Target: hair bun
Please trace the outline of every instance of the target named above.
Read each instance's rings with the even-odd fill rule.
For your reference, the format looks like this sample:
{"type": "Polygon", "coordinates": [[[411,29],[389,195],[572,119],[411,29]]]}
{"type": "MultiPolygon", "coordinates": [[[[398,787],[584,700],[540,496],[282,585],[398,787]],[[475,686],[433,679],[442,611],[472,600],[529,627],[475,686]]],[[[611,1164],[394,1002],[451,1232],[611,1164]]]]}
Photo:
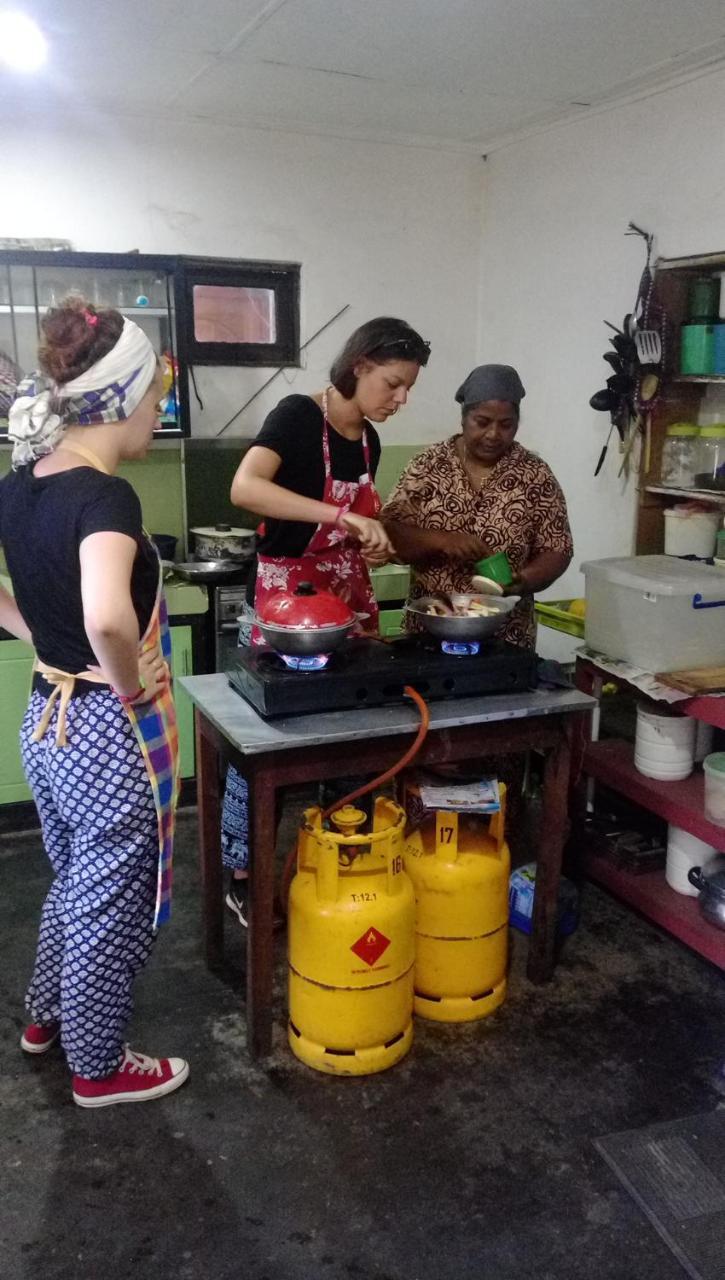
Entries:
{"type": "Polygon", "coordinates": [[[45,374],[61,384],[72,380],[88,369],[110,351],[119,340],[123,326],[123,316],[116,310],[105,308],[97,309],[79,293],[69,294],[56,308],[50,308],[41,321],[44,340],[39,347],[39,364],[45,374]]]}

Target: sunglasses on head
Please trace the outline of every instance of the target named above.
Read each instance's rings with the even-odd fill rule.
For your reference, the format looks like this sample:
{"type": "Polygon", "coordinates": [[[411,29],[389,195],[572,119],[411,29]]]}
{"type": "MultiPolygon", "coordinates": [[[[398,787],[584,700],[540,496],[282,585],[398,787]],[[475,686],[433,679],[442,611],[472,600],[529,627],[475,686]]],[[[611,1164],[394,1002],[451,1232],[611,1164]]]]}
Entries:
{"type": "Polygon", "coordinates": [[[427,361],[431,350],[430,343],[422,339],[410,338],[402,338],[381,344],[374,352],[393,352],[404,359],[410,359],[424,365],[427,361]]]}

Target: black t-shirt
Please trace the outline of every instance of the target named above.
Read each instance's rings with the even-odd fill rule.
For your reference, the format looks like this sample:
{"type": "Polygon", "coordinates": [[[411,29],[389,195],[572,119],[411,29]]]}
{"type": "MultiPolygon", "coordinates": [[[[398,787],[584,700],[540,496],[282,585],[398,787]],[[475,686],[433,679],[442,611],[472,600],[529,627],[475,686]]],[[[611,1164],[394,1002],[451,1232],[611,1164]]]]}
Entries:
{"type": "Polygon", "coordinates": [[[131,592],[141,634],[146,630],[152,613],[158,582],[158,562],[155,552],[143,536],[141,507],[137,495],[125,479],[106,475],[85,466],[44,477],[35,477],[30,466],[24,466],[0,480],[0,537],[19,609],[30,630],[40,660],[74,674],[97,662],[84,630],[79,549],[82,539],[96,532],[121,532],[133,538],[138,545],[132,572],[131,592]]]}
{"type": "MultiPolygon", "coordinates": [[[[281,457],[281,465],[274,478],[275,483],[298,494],[320,501],[323,497],[325,477],[323,449],[323,412],[310,396],[295,394],[284,398],[267,417],[254,443],[274,451],[281,457]]],[[[267,556],[298,557],[303,554],[315,530],[316,525],[294,521],[282,521],[264,518],[265,533],[258,542],[258,551],[267,556]]],[[[332,478],[342,481],[357,482],[366,471],[362,440],[347,440],[330,425],[329,432],[332,478]]],[[[378,434],[370,422],[365,422],[370,456],[370,474],[373,479],[378,467],[381,448],[378,434]]]]}

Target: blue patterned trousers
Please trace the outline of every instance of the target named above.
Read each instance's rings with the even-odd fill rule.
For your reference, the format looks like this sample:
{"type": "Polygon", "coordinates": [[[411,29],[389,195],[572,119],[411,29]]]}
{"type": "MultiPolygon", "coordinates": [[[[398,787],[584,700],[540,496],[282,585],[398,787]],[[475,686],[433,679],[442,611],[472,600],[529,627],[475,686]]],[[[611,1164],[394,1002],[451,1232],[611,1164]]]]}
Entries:
{"type": "Polygon", "coordinates": [[[40,817],[44,844],[55,876],[43,907],[34,971],[26,999],[26,1008],[35,1023],[60,1022],[62,1045],[71,1071],[87,1078],[100,1078],[113,1072],[122,1060],[125,1028],[132,1012],[132,982],[149,957],[152,946],[158,852],[157,820],[150,782],[132,726],[116,695],[106,688],[72,700],[67,711],[67,747],[61,748],[54,743],[57,708],[44,739],[38,744],[30,740],[46,701],[40,693],[33,693],[20,733],[23,765],[40,817]]]}

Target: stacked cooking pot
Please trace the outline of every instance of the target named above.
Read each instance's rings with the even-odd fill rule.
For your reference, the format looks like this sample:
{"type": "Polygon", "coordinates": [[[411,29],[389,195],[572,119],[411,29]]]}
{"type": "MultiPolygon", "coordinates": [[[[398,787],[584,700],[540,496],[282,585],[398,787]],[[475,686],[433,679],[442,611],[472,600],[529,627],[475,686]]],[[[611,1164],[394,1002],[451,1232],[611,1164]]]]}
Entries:
{"type": "Polygon", "coordinates": [[[242,581],[246,575],[247,567],[255,552],[255,532],[249,529],[235,528],[226,524],[204,527],[195,527],[190,530],[193,540],[193,560],[175,565],[175,571],[188,581],[202,583],[232,583],[242,581]]]}

